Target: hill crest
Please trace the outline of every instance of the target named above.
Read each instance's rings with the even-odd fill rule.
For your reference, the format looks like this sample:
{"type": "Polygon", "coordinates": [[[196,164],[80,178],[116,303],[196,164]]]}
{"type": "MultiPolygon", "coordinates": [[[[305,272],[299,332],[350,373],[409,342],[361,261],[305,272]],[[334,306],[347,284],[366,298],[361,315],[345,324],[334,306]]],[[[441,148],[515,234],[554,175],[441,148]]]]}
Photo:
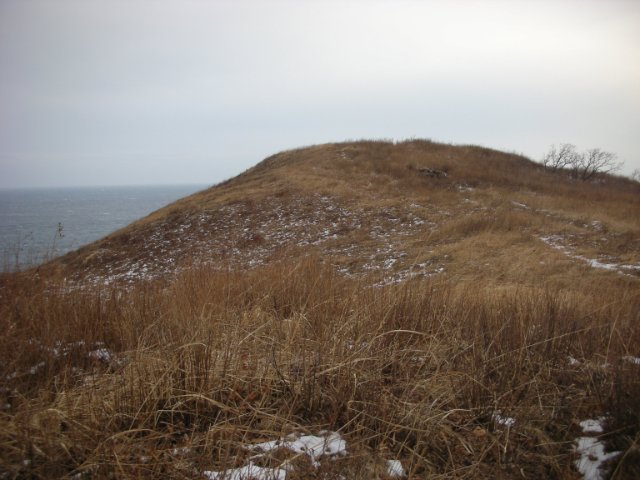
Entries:
{"type": "Polygon", "coordinates": [[[378,275],[377,283],[393,283],[412,278],[443,274],[469,276],[495,276],[514,283],[528,283],[543,277],[560,281],[568,268],[577,272],[584,268],[634,276],[640,275],[640,184],[608,175],[593,182],[581,182],[543,170],[542,166],[522,156],[474,146],[454,146],[419,140],[401,142],[367,141],[325,144],[291,150],[272,155],[238,176],[176,202],[99,241],[52,262],[53,266],[74,280],[83,278],[95,283],[133,282],[142,279],[165,278],[193,265],[207,265],[216,268],[252,268],[290,256],[317,255],[333,265],[341,275],[378,275]]]}

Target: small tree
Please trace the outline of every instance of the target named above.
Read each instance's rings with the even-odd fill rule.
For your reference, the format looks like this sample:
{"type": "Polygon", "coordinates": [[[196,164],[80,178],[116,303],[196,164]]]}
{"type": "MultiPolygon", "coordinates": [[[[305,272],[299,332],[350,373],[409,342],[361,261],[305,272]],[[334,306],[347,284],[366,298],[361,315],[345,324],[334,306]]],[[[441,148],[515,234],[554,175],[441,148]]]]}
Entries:
{"type": "Polygon", "coordinates": [[[573,144],[561,144],[557,148],[554,144],[543,158],[542,164],[547,170],[554,171],[567,170],[576,178],[586,181],[598,174],[606,174],[614,172],[622,168],[623,162],[617,162],[615,154],[604,151],[598,148],[590,149],[583,153],[578,153],[573,144]]]}
{"type": "Polygon", "coordinates": [[[589,150],[578,156],[578,157],[575,167],[576,176],[585,181],[590,179],[597,174],[606,174],[618,171],[624,163],[616,161],[616,155],[610,152],[606,152],[598,148],[594,148],[589,150]]]}
{"type": "Polygon", "coordinates": [[[552,145],[550,150],[545,156],[542,161],[543,166],[547,169],[553,171],[557,171],[574,166],[579,156],[575,149],[576,147],[571,144],[565,143],[558,146],[552,145]]]}

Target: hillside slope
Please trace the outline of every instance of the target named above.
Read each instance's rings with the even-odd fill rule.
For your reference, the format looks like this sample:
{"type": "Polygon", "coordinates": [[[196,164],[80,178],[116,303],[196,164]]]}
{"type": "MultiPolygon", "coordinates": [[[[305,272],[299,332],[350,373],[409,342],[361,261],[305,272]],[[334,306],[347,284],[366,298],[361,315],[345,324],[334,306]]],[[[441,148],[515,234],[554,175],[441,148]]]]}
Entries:
{"type": "Polygon", "coordinates": [[[284,152],[271,157],[237,177],[172,204],[102,240],[70,254],[54,263],[71,277],[87,277],[94,282],[107,283],[168,276],[190,265],[209,265],[220,269],[256,267],[279,258],[316,254],[345,275],[378,274],[380,282],[389,283],[438,274],[500,278],[506,282],[537,283],[542,279],[560,284],[595,268],[594,274],[640,276],[640,184],[609,176],[590,183],[575,181],[562,175],[545,172],[540,166],[520,156],[477,147],[457,147],[424,141],[410,141],[401,143],[363,142],[322,145],[284,152]]]}
{"type": "Polygon", "coordinates": [[[0,462],[0,478],[363,479],[551,478],[556,479],[640,479],[640,184],[607,175],[588,182],[574,181],[564,173],[550,173],[523,157],[478,147],[457,147],[424,141],[327,144],[279,153],[229,181],[180,200],[99,241],[35,269],[0,277],[0,462]]]}

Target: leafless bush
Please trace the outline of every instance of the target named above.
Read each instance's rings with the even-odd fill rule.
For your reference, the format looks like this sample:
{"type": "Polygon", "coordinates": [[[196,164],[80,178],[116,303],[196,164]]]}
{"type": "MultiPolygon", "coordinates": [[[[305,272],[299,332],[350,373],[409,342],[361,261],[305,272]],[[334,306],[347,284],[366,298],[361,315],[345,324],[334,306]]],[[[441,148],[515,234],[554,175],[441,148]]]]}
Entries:
{"type": "Polygon", "coordinates": [[[547,169],[553,172],[563,170],[569,171],[573,177],[586,181],[591,179],[598,174],[608,174],[617,171],[623,166],[623,162],[617,162],[617,156],[613,153],[604,151],[599,148],[593,148],[581,153],[577,152],[574,145],[566,143],[558,146],[552,145],[549,151],[542,160],[542,165],[547,169]]]}
{"type": "Polygon", "coordinates": [[[569,168],[575,165],[579,156],[574,145],[566,143],[565,144],[561,144],[557,147],[553,145],[543,159],[542,163],[545,168],[552,171],[563,170],[561,169],[569,168]]]}
{"type": "Polygon", "coordinates": [[[593,148],[578,156],[576,165],[575,165],[577,177],[583,180],[589,180],[597,174],[606,174],[614,172],[618,170],[622,167],[622,163],[617,161],[616,155],[610,152],[604,151],[598,148],[593,148]]]}

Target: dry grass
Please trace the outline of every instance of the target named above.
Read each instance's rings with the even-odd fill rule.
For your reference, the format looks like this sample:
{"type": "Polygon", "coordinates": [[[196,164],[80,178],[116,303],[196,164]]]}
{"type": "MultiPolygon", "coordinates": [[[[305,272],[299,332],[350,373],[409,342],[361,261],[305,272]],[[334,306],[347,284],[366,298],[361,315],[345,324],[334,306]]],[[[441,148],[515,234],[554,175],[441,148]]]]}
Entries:
{"type": "MultiPolygon", "coordinates": [[[[394,265],[389,275],[398,277],[422,263],[430,274],[443,268],[452,275],[478,275],[478,265],[473,262],[455,262],[449,258],[468,257],[469,242],[474,245],[473,256],[485,259],[485,267],[511,265],[514,251],[497,237],[506,236],[528,252],[525,268],[537,273],[529,279],[532,285],[556,279],[560,288],[583,275],[564,276],[565,267],[558,268],[559,263],[572,263],[571,270],[580,269],[580,262],[555,252],[538,240],[544,236],[560,236],[573,255],[611,263],[640,265],[640,184],[617,177],[604,177],[594,182],[578,182],[561,174],[552,174],[521,156],[475,147],[459,147],[418,140],[400,143],[366,141],[315,146],[276,154],[236,178],[177,202],[104,239],[48,265],[71,279],[91,278],[100,283],[104,278],[132,280],[142,277],[167,277],[195,262],[242,268],[268,263],[285,255],[292,257],[309,253],[333,259],[337,270],[355,275],[385,268],[383,251],[394,265]],[[449,172],[446,178],[428,178],[418,170],[427,167],[449,172]],[[494,241],[484,242],[488,235],[496,236],[494,241]],[[399,257],[390,259],[393,250],[399,257]]],[[[500,280],[506,283],[521,284],[522,272],[509,276],[504,268],[500,280]]]]}
{"type": "MultiPolygon", "coordinates": [[[[596,259],[640,265],[640,183],[608,176],[593,182],[576,181],[559,173],[553,174],[520,156],[477,147],[458,147],[417,140],[400,143],[362,141],[315,146],[276,154],[238,177],[170,205],[120,231],[48,265],[68,277],[118,278],[164,276],[196,261],[221,265],[232,263],[241,268],[267,263],[298,247],[324,257],[352,257],[337,268],[357,275],[371,266],[368,261],[390,245],[411,260],[433,261],[453,252],[468,238],[489,233],[499,234],[517,232],[528,236],[531,249],[541,236],[564,235],[574,254],[596,259]],[[421,175],[419,168],[432,168],[448,172],[447,178],[431,178],[421,175]]],[[[441,264],[450,272],[464,274],[465,264],[441,264]]],[[[493,255],[502,263],[509,261],[498,252],[481,250],[478,256],[493,255]]],[[[412,267],[403,260],[394,265],[398,272],[412,267]]],[[[532,267],[545,259],[535,254],[529,261],[532,267]]],[[[555,276],[552,267],[547,276],[555,276]]]]}
{"type": "MultiPolygon", "coordinates": [[[[1,461],[7,478],[47,478],[64,476],[136,478],[147,477],[200,478],[200,472],[242,465],[250,455],[242,446],[294,432],[340,431],[348,442],[349,455],[319,468],[329,476],[338,471],[352,479],[384,477],[384,459],[399,458],[412,478],[540,477],[571,478],[572,442],[577,435],[576,421],[607,413],[616,429],[616,446],[633,454],[640,425],[638,367],[621,358],[638,352],[640,295],[616,288],[555,292],[540,288],[511,288],[492,283],[411,282],[400,286],[372,288],[364,282],[341,278],[313,258],[297,263],[280,263],[242,274],[193,268],[170,285],[141,284],[129,291],[69,290],[5,284],[2,305],[3,410],[0,427],[1,461]],[[496,410],[517,420],[510,429],[491,420],[496,410]],[[100,360],[89,355],[98,345],[114,353],[110,360],[100,360]],[[568,356],[579,359],[580,365],[569,365],[568,356]]],[[[291,479],[312,473],[309,463],[299,458],[291,479]]],[[[270,465],[284,458],[262,459],[270,465]]]]}
{"type": "Polygon", "coordinates": [[[416,140],[395,144],[388,142],[353,142],[317,146],[277,154],[238,177],[173,204],[104,239],[35,270],[0,277],[0,401],[0,478],[204,478],[202,472],[244,466],[252,455],[245,446],[299,432],[340,431],[350,454],[315,469],[306,457],[281,450],[255,461],[272,468],[288,460],[296,467],[287,478],[385,478],[385,460],[400,459],[410,478],[575,478],[573,446],[582,419],[606,416],[607,447],[623,452],[612,469],[615,478],[635,478],[639,475],[640,367],[624,357],[640,355],[640,269],[622,267],[640,265],[640,184],[606,176],[591,184],[548,173],[524,157],[476,147],[457,147],[416,140]],[[424,167],[448,172],[447,178],[427,178],[417,173],[424,167]],[[517,422],[508,428],[495,420],[496,412],[517,422]],[[605,262],[611,267],[594,269],[594,261],[605,262]]]}

